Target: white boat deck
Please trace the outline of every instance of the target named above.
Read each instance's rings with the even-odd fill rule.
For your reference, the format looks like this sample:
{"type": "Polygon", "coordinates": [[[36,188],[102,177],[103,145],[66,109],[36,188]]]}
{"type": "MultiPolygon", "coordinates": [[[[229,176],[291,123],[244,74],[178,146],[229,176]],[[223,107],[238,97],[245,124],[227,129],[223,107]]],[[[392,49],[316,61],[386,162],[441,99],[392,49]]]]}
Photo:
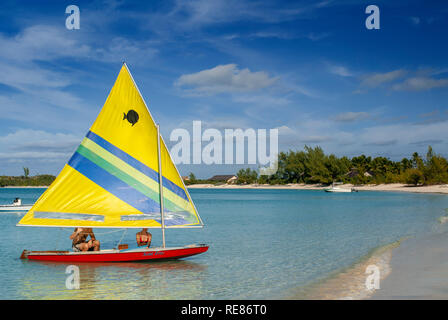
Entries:
{"type": "Polygon", "coordinates": [[[23,205],[19,206],[13,205],[0,205],[0,211],[29,211],[32,207],[32,205],[23,205]]]}

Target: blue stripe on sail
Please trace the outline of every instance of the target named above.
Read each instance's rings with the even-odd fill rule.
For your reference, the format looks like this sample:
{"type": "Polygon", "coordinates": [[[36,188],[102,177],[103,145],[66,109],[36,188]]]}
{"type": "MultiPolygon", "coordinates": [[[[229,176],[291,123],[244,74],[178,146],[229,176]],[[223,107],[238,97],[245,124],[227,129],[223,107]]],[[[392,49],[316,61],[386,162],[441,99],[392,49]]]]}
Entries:
{"type": "Polygon", "coordinates": [[[77,152],[76,151],[67,164],[82,174],[95,183],[143,213],[156,212],[160,212],[160,205],[152,199],[141,193],[113,175],[109,173],[77,152]]]}
{"type": "MultiPolygon", "coordinates": [[[[161,224],[160,207],[159,203],[148,197],[100,167],[77,152],[76,151],[67,164],[82,174],[92,181],[120,199],[143,213],[153,213],[157,214],[158,218],[152,219],[161,224]]],[[[175,213],[165,210],[165,226],[183,225],[191,223],[182,218],[182,213],[175,213]]]]}
{"type": "MultiPolygon", "coordinates": [[[[91,131],[89,131],[86,136],[86,137],[102,147],[103,148],[116,156],[131,166],[140,171],[158,183],[159,176],[157,172],[141,162],[107,141],[91,131]]],[[[184,190],[171,181],[164,177],[162,181],[164,187],[168,189],[177,195],[181,197],[187,201],[189,200],[184,190]]]]}
{"type": "Polygon", "coordinates": [[[175,184],[171,181],[164,177],[162,177],[162,181],[163,187],[164,187],[171,191],[185,200],[189,202],[189,200],[184,190],[175,184]]]}

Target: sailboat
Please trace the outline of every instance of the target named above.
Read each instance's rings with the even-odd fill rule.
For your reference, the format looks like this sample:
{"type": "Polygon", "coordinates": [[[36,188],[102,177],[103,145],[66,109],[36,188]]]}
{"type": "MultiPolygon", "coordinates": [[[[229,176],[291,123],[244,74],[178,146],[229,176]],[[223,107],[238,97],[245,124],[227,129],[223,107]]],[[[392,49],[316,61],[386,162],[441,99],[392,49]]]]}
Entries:
{"type": "Polygon", "coordinates": [[[16,226],[110,228],[162,228],[162,247],[152,248],[145,247],[129,249],[124,246],[97,251],[78,252],[64,251],[22,251],[21,259],[72,262],[111,262],[138,261],[182,258],[206,252],[209,247],[203,243],[177,247],[166,247],[165,229],[174,228],[200,228],[204,225],[161,135],[159,126],[154,120],[126,64],[124,63],[100,113],[77,149],[55,180],[17,224],[16,226]]]}

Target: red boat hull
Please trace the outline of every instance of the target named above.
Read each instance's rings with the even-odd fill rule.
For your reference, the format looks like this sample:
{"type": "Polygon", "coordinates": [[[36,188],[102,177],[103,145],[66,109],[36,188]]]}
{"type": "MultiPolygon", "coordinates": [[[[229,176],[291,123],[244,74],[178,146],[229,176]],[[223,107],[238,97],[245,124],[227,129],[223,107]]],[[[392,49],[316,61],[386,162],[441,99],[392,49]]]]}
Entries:
{"type": "Polygon", "coordinates": [[[194,245],[185,247],[169,248],[139,249],[133,250],[104,250],[97,252],[79,252],[57,251],[29,251],[25,250],[20,257],[24,259],[46,261],[65,262],[120,262],[141,261],[184,258],[202,253],[207,251],[209,247],[206,245],[194,245]]]}

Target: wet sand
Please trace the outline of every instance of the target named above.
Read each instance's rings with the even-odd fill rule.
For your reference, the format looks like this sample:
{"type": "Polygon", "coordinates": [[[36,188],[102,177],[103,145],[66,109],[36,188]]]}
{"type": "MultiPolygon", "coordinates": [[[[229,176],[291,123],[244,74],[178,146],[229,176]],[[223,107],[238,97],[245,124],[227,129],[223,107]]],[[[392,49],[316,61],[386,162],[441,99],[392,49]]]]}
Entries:
{"type": "Polygon", "coordinates": [[[377,267],[380,273],[380,283],[391,273],[390,263],[393,249],[400,245],[400,240],[391,244],[383,246],[374,250],[355,264],[345,269],[336,271],[325,279],[313,284],[296,290],[287,296],[285,299],[304,300],[358,300],[370,298],[375,292],[374,288],[369,290],[366,286],[366,278],[371,272],[366,273],[367,267],[372,266],[377,267]]]}
{"type": "MultiPolygon", "coordinates": [[[[337,187],[349,189],[354,188],[359,191],[388,191],[403,192],[426,193],[437,193],[448,194],[448,185],[415,186],[409,186],[405,184],[394,183],[392,184],[366,185],[360,185],[360,186],[349,184],[338,185],[337,187]]],[[[257,184],[242,185],[228,184],[217,185],[207,184],[197,184],[186,186],[190,189],[197,188],[230,189],[285,189],[308,190],[323,190],[329,187],[318,184],[293,184],[279,185],[257,184]]]]}
{"type": "Polygon", "coordinates": [[[284,299],[341,300],[359,300],[363,299],[376,300],[448,300],[448,232],[441,233],[428,235],[417,238],[406,239],[377,249],[357,263],[347,269],[338,271],[317,283],[307,287],[298,289],[293,293],[289,295],[284,299]],[[366,279],[369,275],[366,271],[369,265],[376,265],[380,272],[380,289],[366,289],[366,279]]]}
{"type": "Polygon", "coordinates": [[[371,299],[387,300],[396,299],[448,299],[448,232],[445,232],[407,240],[394,250],[390,264],[391,272],[389,276],[380,282],[380,289],[374,293],[371,299]]]}

